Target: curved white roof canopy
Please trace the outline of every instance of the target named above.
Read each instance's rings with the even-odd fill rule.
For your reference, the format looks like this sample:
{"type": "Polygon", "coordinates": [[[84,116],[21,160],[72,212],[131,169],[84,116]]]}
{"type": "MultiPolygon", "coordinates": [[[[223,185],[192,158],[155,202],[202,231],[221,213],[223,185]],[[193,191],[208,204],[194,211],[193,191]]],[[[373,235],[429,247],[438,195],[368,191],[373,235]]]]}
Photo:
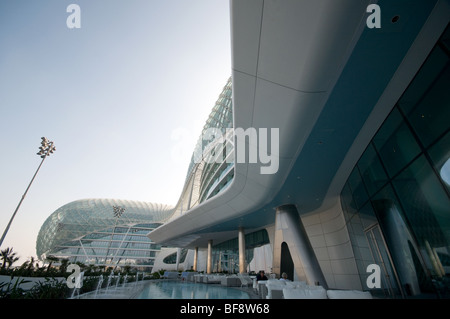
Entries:
{"type": "Polygon", "coordinates": [[[445,1],[431,1],[412,4],[405,1],[380,1],[384,18],[381,30],[369,30],[366,25],[368,1],[285,0],[281,1],[241,0],[231,1],[233,104],[234,128],[279,128],[279,168],[277,174],[265,175],[260,173],[261,164],[236,163],[234,180],[226,190],[150,233],[149,238],[158,243],[182,247],[205,246],[209,238],[218,242],[236,236],[238,227],[264,227],[273,216],[275,207],[284,204],[295,204],[304,208],[299,213],[308,212],[324,204],[327,197],[337,197],[352,167],[374,133],[403,91],[435,42],[440,33],[434,29],[433,37],[423,37],[422,26],[443,30],[448,22],[448,13],[435,7],[437,2],[448,7],[445,1]],[[384,113],[367,126],[367,120],[374,118],[373,112],[380,110],[384,113]],[[395,13],[401,17],[398,24],[388,24],[395,13]],[[362,131],[365,139],[355,149],[355,142],[362,131]],[[383,95],[393,85],[397,85],[388,98],[383,95]],[[431,14],[440,15],[439,21],[428,19],[431,14]],[[399,79],[398,72],[408,75],[409,80],[399,79]],[[410,54],[412,44],[420,53],[410,54]],[[363,132],[366,127],[370,127],[371,132],[363,132]],[[379,101],[383,100],[383,109],[379,105],[379,101]],[[336,176],[341,177],[336,184],[336,176]],[[346,158],[351,153],[353,158],[346,158]]]}

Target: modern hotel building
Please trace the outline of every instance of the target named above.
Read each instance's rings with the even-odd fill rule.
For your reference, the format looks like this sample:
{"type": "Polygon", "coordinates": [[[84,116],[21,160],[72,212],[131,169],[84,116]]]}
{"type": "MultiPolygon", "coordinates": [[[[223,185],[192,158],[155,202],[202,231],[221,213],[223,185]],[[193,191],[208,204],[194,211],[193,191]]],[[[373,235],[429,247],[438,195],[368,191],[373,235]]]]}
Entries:
{"type": "Polygon", "coordinates": [[[205,263],[207,272],[224,270],[246,272],[263,268],[276,274],[286,272],[290,279],[304,280],[310,284],[319,284],[327,288],[369,290],[374,294],[390,297],[450,296],[450,69],[450,0],[378,0],[378,12],[367,10],[372,1],[332,0],[231,0],[232,75],[204,129],[217,128],[223,131],[222,139],[201,138],[193,157],[182,194],[173,214],[164,224],[148,233],[148,237],[157,244],[194,250],[193,268],[205,263]],[[279,134],[268,142],[267,153],[278,158],[278,171],[263,175],[261,168],[268,164],[260,158],[252,162],[250,151],[263,147],[260,139],[251,139],[251,131],[278,129],[279,134]],[[366,282],[374,264],[379,267],[381,288],[373,287],[366,282]],[[250,135],[245,143],[223,130],[232,127],[243,130],[250,135]],[[249,152],[246,161],[235,161],[238,147],[249,152]],[[370,23],[380,17],[380,29],[370,23]]]}
{"type": "Polygon", "coordinates": [[[110,199],[87,199],[71,202],[61,207],[48,217],[42,226],[37,237],[36,249],[39,259],[44,260],[49,256],[65,259],[72,263],[80,262],[88,265],[103,266],[115,268],[127,266],[144,271],[152,271],[156,259],[161,249],[160,245],[153,243],[146,235],[152,230],[163,224],[173,212],[173,208],[166,205],[124,200],[110,199]]]}

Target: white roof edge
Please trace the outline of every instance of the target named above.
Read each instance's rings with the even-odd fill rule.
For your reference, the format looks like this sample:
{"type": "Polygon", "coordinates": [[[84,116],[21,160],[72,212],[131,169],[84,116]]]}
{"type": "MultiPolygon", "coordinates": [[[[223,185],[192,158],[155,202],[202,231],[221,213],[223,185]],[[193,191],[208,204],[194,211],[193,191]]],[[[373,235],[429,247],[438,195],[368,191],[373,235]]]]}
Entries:
{"type": "MultiPolygon", "coordinates": [[[[242,34],[235,30],[248,30],[245,18],[242,14],[239,1],[232,1],[233,57],[233,99],[235,127],[280,128],[280,160],[278,172],[272,175],[263,175],[256,172],[259,166],[255,164],[236,164],[234,181],[226,190],[209,200],[197,206],[181,216],[147,234],[154,242],[163,243],[192,233],[259,208],[272,200],[282,185],[328,98],[328,92],[306,92],[257,77],[260,64],[254,74],[242,69],[243,61],[257,61],[266,53],[254,49],[254,42],[252,48],[245,48],[245,41],[238,39],[242,34]],[[278,103],[284,107],[281,111],[272,105],[278,103]],[[235,40],[241,47],[237,46],[235,40]]],[[[336,81],[356,42],[362,26],[359,16],[353,13],[353,32],[340,38],[342,56],[336,56],[331,61],[328,55],[323,56],[323,68],[332,70],[326,74],[326,82],[330,84],[330,78],[336,81]]],[[[261,18],[272,13],[263,11],[263,1],[253,0],[245,4],[254,7],[249,12],[256,16],[249,20],[254,37],[256,33],[260,40],[269,41],[271,34],[267,36],[261,32],[262,20],[259,25],[259,29],[255,27],[258,11],[261,18]]],[[[329,8],[326,15],[318,16],[311,16],[315,25],[330,23],[330,15],[333,11],[329,8]]],[[[308,68],[308,72],[317,73],[320,62],[320,53],[308,52],[307,57],[314,59],[315,69],[308,68]]],[[[348,11],[339,8],[337,12],[346,17],[332,18],[331,22],[341,21],[348,30],[348,11]]],[[[318,36],[309,36],[307,40],[316,44],[327,40],[328,35],[322,31],[318,36]]],[[[306,79],[314,74],[304,73],[300,76],[306,79]]],[[[296,30],[285,36],[296,36],[296,30]]],[[[323,49],[322,45],[312,45],[312,47],[323,49]]],[[[354,3],[346,1],[347,5],[351,7],[354,3]]],[[[320,26],[321,31],[327,27],[320,26]]],[[[332,28],[340,28],[336,24],[332,28]]],[[[292,52],[293,58],[297,52],[292,52]]],[[[292,6],[298,7],[298,3],[292,6]]],[[[252,36],[251,32],[246,36],[252,36]]],[[[266,60],[271,58],[266,56],[266,60]]]]}

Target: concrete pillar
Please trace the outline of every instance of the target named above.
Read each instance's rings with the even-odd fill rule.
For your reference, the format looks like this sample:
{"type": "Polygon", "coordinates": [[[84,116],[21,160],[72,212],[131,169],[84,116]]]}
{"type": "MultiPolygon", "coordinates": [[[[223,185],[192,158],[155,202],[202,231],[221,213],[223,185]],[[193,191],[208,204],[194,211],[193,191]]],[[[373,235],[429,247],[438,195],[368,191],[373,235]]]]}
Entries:
{"type": "MultiPolygon", "coordinates": [[[[421,291],[418,279],[418,274],[414,265],[414,255],[419,260],[420,253],[414,240],[400,212],[397,207],[396,203],[388,199],[373,200],[373,205],[380,225],[383,230],[384,238],[389,249],[387,252],[391,254],[395,268],[399,276],[401,289],[406,289],[406,294],[411,295],[419,295],[421,291]]],[[[426,209],[424,207],[424,213],[427,213],[426,209]]]]}
{"type": "Polygon", "coordinates": [[[179,271],[179,265],[181,252],[181,248],[177,248],[176,257],[176,271],[179,271]]]}
{"type": "Polygon", "coordinates": [[[310,285],[320,285],[327,289],[326,281],[312,247],[298,212],[294,205],[282,205],[276,209],[275,231],[273,261],[273,272],[280,275],[281,261],[281,254],[283,243],[287,245],[293,261],[295,274],[298,279],[305,281],[310,285]]]}
{"type": "Polygon", "coordinates": [[[212,271],[212,240],[209,240],[208,243],[207,263],[207,274],[210,274],[212,271]]]}
{"type": "Polygon", "coordinates": [[[239,228],[238,236],[239,256],[239,273],[245,273],[246,271],[245,249],[245,235],[244,230],[243,228],[239,228]]]}
{"type": "Polygon", "coordinates": [[[198,259],[198,247],[195,247],[194,252],[193,270],[193,271],[197,271],[198,265],[197,263],[198,259]]]}

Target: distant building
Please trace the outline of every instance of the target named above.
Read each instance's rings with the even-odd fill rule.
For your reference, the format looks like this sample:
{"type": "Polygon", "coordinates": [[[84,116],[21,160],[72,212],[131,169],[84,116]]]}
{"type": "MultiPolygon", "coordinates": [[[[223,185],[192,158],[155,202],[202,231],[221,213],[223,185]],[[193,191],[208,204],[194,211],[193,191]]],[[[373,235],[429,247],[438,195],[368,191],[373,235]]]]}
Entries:
{"type": "Polygon", "coordinates": [[[50,215],[41,228],[37,238],[36,249],[39,258],[44,261],[47,256],[53,256],[68,259],[71,263],[80,262],[89,265],[116,267],[128,266],[151,272],[155,259],[162,247],[152,242],[146,235],[166,221],[167,217],[172,214],[173,208],[165,205],[134,201],[110,199],[86,199],[72,202],[63,206],[50,215]],[[122,208],[123,212],[114,212],[114,207],[122,208]]]}

